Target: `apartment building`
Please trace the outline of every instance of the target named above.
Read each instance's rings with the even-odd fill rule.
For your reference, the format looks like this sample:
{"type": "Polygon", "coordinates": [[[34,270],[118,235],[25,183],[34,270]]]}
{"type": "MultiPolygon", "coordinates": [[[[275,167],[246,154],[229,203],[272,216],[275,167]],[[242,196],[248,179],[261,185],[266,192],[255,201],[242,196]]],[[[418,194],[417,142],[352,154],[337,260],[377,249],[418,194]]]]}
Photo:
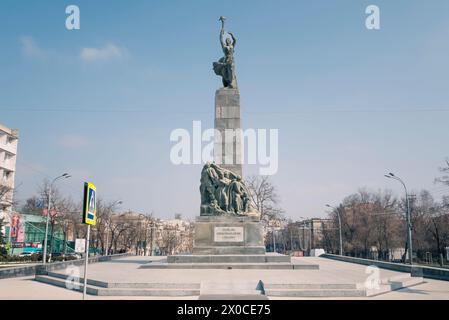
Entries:
{"type": "Polygon", "coordinates": [[[18,140],[18,130],[12,129],[0,124],[0,218],[5,218],[5,224],[9,224],[12,207],[14,183],[16,164],[16,160],[18,140]]]}

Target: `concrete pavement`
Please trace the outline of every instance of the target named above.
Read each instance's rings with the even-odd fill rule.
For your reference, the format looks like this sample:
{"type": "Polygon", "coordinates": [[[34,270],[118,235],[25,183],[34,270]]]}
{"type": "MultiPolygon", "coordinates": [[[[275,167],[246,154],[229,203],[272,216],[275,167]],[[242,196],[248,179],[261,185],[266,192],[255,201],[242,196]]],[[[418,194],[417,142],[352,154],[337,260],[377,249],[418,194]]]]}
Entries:
{"type": "MultiPolygon", "coordinates": [[[[334,284],[363,283],[371,275],[366,273],[366,267],[361,265],[314,257],[294,258],[311,263],[318,263],[321,270],[248,270],[194,269],[190,270],[154,269],[138,269],[143,264],[147,264],[165,258],[161,257],[141,257],[131,256],[112,261],[90,264],[89,269],[89,279],[93,279],[107,282],[124,283],[178,283],[212,281],[255,281],[261,280],[266,283],[270,282],[292,284],[334,284]]],[[[83,298],[80,293],[34,281],[32,277],[0,279],[0,299],[29,299],[70,300],[83,298]]],[[[425,283],[372,297],[346,298],[351,299],[449,299],[449,282],[425,279],[425,283]]],[[[118,297],[88,296],[89,299],[178,299],[173,297],[130,297],[122,296],[118,297]]],[[[379,269],[381,279],[401,276],[405,273],[379,269]]],[[[179,297],[179,299],[197,299],[198,295],[191,297],[179,297]]],[[[79,268],[79,272],[82,277],[83,268],[79,268]]],[[[327,299],[342,299],[340,298],[323,298],[327,299]]],[[[271,296],[270,299],[278,299],[271,296]]]]}

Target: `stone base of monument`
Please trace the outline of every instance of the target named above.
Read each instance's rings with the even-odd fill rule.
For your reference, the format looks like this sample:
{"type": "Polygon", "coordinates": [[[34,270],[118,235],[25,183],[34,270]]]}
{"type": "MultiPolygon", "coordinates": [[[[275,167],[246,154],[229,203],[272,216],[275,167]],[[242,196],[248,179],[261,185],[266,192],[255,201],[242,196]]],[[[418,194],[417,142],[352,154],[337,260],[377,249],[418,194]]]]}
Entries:
{"type": "Polygon", "coordinates": [[[252,216],[222,216],[201,216],[196,218],[193,254],[185,254],[168,256],[166,261],[162,261],[158,263],[149,263],[138,267],[141,269],[267,269],[290,270],[319,270],[319,265],[310,263],[298,262],[292,263],[291,256],[275,253],[266,253],[264,244],[263,229],[258,217],[252,216]]]}
{"type": "Polygon", "coordinates": [[[173,255],[167,257],[167,263],[158,265],[154,264],[145,266],[147,268],[162,268],[215,269],[318,269],[318,265],[306,264],[291,264],[291,256],[274,253],[266,253],[264,244],[263,229],[258,217],[248,216],[201,216],[196,218],[193,254],[189,255],[173,255]]]}
{"type": "Polygon", "coordinates": [[[194,240],[193,255],[265,255],[265,250],[262,225],[257,217],[244,216],[240,217],[230,216],[201,216],[196,218],[195,225],[195,233],[194,240]]]}

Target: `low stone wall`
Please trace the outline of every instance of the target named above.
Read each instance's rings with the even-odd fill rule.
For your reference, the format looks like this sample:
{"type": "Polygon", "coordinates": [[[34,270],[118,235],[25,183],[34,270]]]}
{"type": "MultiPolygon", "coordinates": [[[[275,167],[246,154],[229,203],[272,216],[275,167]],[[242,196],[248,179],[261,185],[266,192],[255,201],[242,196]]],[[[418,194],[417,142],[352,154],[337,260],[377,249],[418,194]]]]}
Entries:
{"type": "MultiPolygon", "coordinates": [[[[63,269],[71,265],[80,266],[84,265],[84,259],[77,260],[73,260],[69,261],[59,262],[50,263],[45,266],[41,264],[30,266],[14,267],[8,268],[4,268],[0,269],[0,279],[29,276],[33,276],[37,274],[47,274],[48,271],[54,271],[63,269]]],[[[108,261],[119,258],[132,255],[133,254],[126,253],[124,254],[120,254],[105,256],[95,256],[89,258],[89,263],[92,263],[108,261]]]]}
{"type": "Polygon", "coordinates": [[[411,266],[407,264],[386,262],[382,261],[359,258],[329,254],[324,254],[319,257],[322,257],[340,261],[365,265],[374,265],[380,268],[401,272],[411,273],[412,276],[421,277],[439,280],[449,281],[449,269],[431,267],[416,265],[411,266]]]}
{"type": "Polygon", "coordinates": [[[8,278],[17,277],[31,276],[36,274],[36,265],[31,266],[14,267],[6,268],[1,268],[0,271],[0,279],[8,278]]]}

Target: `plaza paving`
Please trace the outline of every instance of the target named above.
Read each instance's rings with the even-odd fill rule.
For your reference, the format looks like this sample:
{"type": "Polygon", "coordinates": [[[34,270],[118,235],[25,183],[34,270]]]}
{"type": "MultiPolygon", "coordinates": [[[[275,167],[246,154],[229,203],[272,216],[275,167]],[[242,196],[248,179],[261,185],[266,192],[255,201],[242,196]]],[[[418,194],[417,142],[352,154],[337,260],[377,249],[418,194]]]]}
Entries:
{"type": "MultiPolygon", "coordinates": [[[[370,274],[365,273],[366,267],[361,265],[336,261],[324,258],[316,258],[312,257],[296,258],[303,263],[310,263],[319,264],[321,270],[278,270],[248,269],[231,270],[221,269],[139,269],[143,264],[154,263],[164,258],[158,257],[141,257],[131,256],[107,262],[96,263],[89,265],[89,279],[93,279],[107,282],[124,283],[186,283],[210,281],[218,282],[235,281],[256,281],[261,280],[266,283],[315,284],[323,284],[330,283],[334,284],[363,283],[370,274]]],[[[0,279],[0,299],[81,299],[81,293],[34,281],[34,277],[0,279]]],[[[346,299],[449,299],[449,282],[425,279],[425,283],[372,297],[350,298],[346,299]]],[[[89,295],[87,299],[197,299],[199,296],[185,297],[128,297],[124,296],[116,297],[93,296],[89,295]]],[[[380,279],[404,276],[404,273],[380,269],[380,279]]],[[[340,298],[319,298],[323,299],[342,299],[340,298]]],[[[270,299],[286,299],[280,298],[270,297],[270,299]]],[[[299,298],[303,299],[318,299],[316,298],[299,298]]],[[[80,268],[81,277],[83,268],[80,268]]],[[[59,273],[65,273],[62,269],[59,273]]]]}

